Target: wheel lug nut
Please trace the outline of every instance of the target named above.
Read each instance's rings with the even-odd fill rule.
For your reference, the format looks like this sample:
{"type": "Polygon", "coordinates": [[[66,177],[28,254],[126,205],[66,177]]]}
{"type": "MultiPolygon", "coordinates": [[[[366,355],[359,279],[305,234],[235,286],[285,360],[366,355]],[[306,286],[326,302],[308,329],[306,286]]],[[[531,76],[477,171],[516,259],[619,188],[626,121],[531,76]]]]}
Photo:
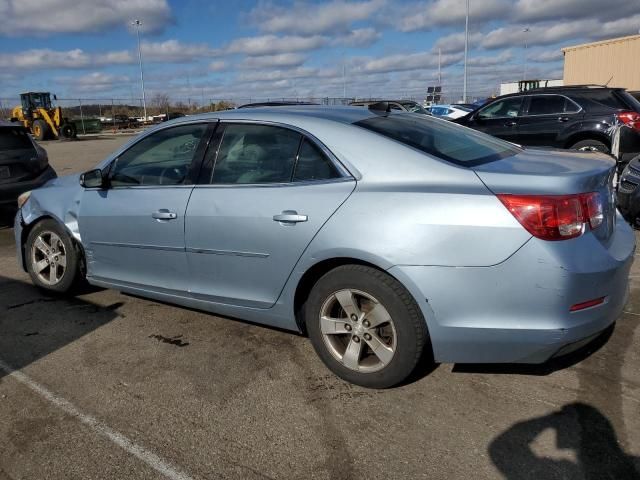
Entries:
{"type": "Polygon", "coordinates": [[[366,333],[364,335],[365,340],[368,341],[372,339],[370,338],[372,338],[370,334],[366,333]]]}
{"type": "Polygon", "coordinates": [[[353,338],[352,338],[355,343],[359,343],[360,342],[360,338],[359,337],[354,335],[353,338]]]}
{"type": "Polygon", "coordinates": [[[370,322],[368,320],[364,320],[363,323],[364,326],[368,328],[370,326],[370,322]]]}
{"type": "Polygon", "coordinates": [[[353,330],[352,329],[351,325],[347,324],[345,324],[345,330],[349,331],[353,330]]]}
{"type": "Polygon", "coordinates": [[[355,322],[357,322],[357,316],[354,314],[351,315],[351,320],[355,322]]]}

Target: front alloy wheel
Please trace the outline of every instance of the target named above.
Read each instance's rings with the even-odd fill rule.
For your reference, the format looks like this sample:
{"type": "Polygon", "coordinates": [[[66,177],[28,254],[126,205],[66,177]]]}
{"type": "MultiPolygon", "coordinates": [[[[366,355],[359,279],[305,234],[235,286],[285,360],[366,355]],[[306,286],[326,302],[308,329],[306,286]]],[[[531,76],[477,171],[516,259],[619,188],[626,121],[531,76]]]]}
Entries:
{"type": "Polygon", "coordinates": [[[41,288],[60,293],[68,292],[75,286],[82,277],[80,270],[80,264],[81,256],[80,251],[64,228],[56,222],[50,219],[45,219],[33,226],[27,238],[24,250],[27,269],[34,284],[41,288]]]}
{"type": "Polygon", "coordinates": [[[58,284],[63,277],[66,270],[66,251],[63,242],[57,234],[53,232],[44,230],[38,235],[32,245],[31,250],[31,261],[34,271],[38,278],[43,284],[51,286],[58,284]]]}

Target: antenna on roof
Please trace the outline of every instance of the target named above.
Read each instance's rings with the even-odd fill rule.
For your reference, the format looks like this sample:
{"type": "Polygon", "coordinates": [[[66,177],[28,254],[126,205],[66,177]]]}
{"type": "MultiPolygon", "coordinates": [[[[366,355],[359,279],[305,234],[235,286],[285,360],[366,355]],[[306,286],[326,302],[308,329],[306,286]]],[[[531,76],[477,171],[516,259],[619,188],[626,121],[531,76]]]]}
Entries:
{"type": "Polygon", "coordinates": [[[604,86],[607,87],[608,87],[609,83],[610,83],[614,76],[610,76],[612,77],[606,82],[604,86]]]}

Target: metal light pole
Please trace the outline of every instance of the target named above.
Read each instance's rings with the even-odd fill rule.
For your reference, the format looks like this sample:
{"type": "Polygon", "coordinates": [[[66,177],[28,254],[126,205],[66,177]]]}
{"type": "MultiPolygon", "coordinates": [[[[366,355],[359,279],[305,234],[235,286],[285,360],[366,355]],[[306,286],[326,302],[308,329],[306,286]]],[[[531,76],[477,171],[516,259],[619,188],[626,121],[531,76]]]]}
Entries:
{"type": "Polygon", "coordinates": [[[523,30],[524,36],[524,57],[523,62],[524,64],[523,69],[523,80],[526,80],[527,74],[527,34],[530,30],[528,27],[523,30]]]}
{"type": "Polygon", "coordinates": [[[144,84],[143,65],[141,49],[140,38],[140,27],[143,23],[137,19],[130,24],[136,26],[139,60],[140,73],[142,94],[143,105],[144,117],[144,121],[147,122],[146,98],[144,84]]]}
{"type": "Polygon", "coordinates": [[[468,37],[469,15],[469,0],[466,0],[466,11],[465,32],[465,36],[464,59],[464,69],[463,92],[463,103],[467,103],[467,80],[468,82],[467,73],[468,46],[468,37]]]}

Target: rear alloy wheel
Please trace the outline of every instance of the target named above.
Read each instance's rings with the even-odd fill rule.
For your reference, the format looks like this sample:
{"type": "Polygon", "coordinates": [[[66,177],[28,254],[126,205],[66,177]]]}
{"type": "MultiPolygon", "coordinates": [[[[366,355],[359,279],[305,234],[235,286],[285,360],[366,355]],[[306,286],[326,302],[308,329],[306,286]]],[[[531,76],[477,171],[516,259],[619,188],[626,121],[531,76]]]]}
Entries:
{"type": "Polygon", "coordinates": [[[610,151],[609,147],[604,143],[600,141],[596,140],[589,139],[587,140],[583,140],[576,143],[569,148],[581,151],[594,151],[606,153],[609,153],[610,151]]]}
{"type": "Polygon", "coordinates": [[[429,342],[425,321],[414,299],[398,281],[381,271],[361,265],[345,265],[328,272],[315,285],[305,305],[305,322],[314,348],[327,367],[340,377],[352,383],[371,388],[387,388],[402,382],[412,373],[429,342]]]}
{"type": "Polygon", "coordinates": [[[29,234],[25,247],[27,269],[35,286],[60,293],[68,292],[80,277],[79,266],[79,253],[68,234],[54,220],[44,220],[36,225],[29,234]]]}
{"type": "Polygon", "coordinates": [[[45,121],[41,119],[36,119],[33,123],[32,128],[34,137],[39,141],[41,141],[47,138],[49,133],[49,128],[45,121]]]}

